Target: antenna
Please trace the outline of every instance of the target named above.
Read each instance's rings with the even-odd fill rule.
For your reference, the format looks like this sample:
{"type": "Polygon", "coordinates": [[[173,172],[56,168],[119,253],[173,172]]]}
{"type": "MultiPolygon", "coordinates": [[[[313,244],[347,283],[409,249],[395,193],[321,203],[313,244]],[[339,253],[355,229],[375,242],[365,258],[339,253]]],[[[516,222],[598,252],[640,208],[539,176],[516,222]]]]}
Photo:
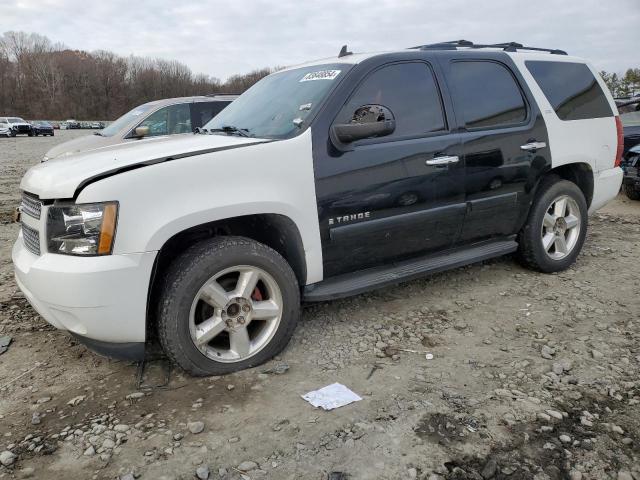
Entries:
{"type": "Polygon", "coordinates": [[[348,51],[347,45],[343,45],[339,53],[338,58],[340,58],[348,55],[352,55],[352,52],[348,51]]]}

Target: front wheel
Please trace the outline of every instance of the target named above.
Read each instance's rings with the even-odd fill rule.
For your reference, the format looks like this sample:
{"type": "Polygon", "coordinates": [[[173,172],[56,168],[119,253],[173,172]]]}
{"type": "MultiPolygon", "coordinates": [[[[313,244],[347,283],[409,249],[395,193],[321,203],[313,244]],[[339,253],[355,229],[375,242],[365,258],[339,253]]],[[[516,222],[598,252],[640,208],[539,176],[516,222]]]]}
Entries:
{"type": "Polygon", "coordinates": [[[588,220],[586,200],[580,188],[572,182],[560,179],[554,176],[550,176],[543,180],[532,206],[527,222],[519,236],[519,258],[525,266],[542,272],[549,273],[565,270],[574,263],[583,245],[586,235],[588,220]]]}
{"type": "Polygon", "coordinates": [[[297,280],[290,266],[282,256],[265,245],[244,237],[220,237],[199,243],[188,249],[173,262],[166,275],[162,288],[158,318],[158,329],[160,341],[165,352],[173,361],[190,374],[198,376],[226,374],[261,364],[279,353],[290,340],[298,320],[300,308],[300,294],[297,280]]]}
{"type": "Polygon", "coordinates": [[[632,200],[640,200],[640,189],[636,188],[634,185],[628,184],[624,184],[623,187],[625,193],[628,198],[632,200]]]}

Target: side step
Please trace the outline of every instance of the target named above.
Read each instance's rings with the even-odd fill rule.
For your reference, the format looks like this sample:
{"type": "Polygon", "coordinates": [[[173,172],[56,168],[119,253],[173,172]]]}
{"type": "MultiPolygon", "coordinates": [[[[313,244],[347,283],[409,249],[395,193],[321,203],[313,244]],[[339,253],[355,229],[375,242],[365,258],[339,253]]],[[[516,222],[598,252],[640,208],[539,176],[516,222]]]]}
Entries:
{"type": "Polygon", "coordinates": [[[410,280],[434,273],[459,267],[514,252],[518,249],[518,244],[512,240],[501,240],[482,244],[437,255],[402,261],[393,263],[388,266],[377,267],[342,275],[320,282],[306,286],[303,292],[303,301],[311,302],[331,300],[358,294],[367,291],[410,280]]]}

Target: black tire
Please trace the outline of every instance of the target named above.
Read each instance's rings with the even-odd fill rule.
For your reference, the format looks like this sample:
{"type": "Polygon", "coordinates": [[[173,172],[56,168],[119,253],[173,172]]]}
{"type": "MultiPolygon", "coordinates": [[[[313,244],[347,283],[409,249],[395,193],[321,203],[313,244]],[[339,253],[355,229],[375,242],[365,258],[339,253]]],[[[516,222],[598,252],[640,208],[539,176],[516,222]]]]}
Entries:
{"type": "Polygon", "coordinates": [[[192,246],[174,260],[166,273],[161,289],[158,311],[158,336],[164,351],[169,358],[187,372],[195,376],[223,375],[255,366],[263,363],[282,351],[289,341],[296,327],[300,313],[300,293],[296,276],[285,259],[270,247],[248,238],[227,236],[209,239],[192,246]],[[192,304],[198,291],[212,277],[225,269],[239,265],[255,266],[269,273],[277,283],[280,289],[283,302],[281,319],[271,340],[260,350],[251,357],[232,363],[219,362],[205,355],[195,346],[189,331],[189,317],[192,304]]]}
{"type": "Polygon", "coordinates": [[[29,133],[28,131],[28,136],[30,137],[34,136],[34,134],[31,130],[29,133]]]}
{"type": "Polygon", "coordinates": [[[629,199],[634,200],[640,200],[640,189],[635,188],[635,186],[630,184],[624,184],[623,187],[624,192],[629,199]]]}
{"type": "Polygon", "coordinates": [[[588,223],[588,207],[583,193],[577,185],[554,175],[551,175],[542,180],[530,211],[527,222],[521,231],[518,237],[519,246],[518,255],[520,262],[527,267],[545,273],[557,272],[567,269],[574,263],[582,248],[586,235],[588,223]],[[549,256],[543,247],[541,234],[544,217],[553,200],[563,195],[567,195],[575,201],[578,207],[581,224],[577,240],[571,251],[562,259],[554,259],[549,256]]]}
{"type": "Polygon", "coordinates": [[[15,130],[14,132],[13,129],[10,133],[10,137],[12,137],[12,138],[16,136],[15,130]]]}

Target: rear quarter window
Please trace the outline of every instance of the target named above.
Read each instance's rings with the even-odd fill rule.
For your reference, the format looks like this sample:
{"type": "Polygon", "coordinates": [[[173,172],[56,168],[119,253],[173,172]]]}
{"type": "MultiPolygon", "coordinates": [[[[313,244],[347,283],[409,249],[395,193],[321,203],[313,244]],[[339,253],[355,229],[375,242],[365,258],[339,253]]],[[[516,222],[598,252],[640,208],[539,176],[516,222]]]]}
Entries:
{"type": "Polygon", "coordinates": [[[602,89],[590,69],[585,64],[579,63],[543,61],[526,61],[525,64],[558,116],[562,120],[576,120],[614,116],[612,110],[602,89]]]}

